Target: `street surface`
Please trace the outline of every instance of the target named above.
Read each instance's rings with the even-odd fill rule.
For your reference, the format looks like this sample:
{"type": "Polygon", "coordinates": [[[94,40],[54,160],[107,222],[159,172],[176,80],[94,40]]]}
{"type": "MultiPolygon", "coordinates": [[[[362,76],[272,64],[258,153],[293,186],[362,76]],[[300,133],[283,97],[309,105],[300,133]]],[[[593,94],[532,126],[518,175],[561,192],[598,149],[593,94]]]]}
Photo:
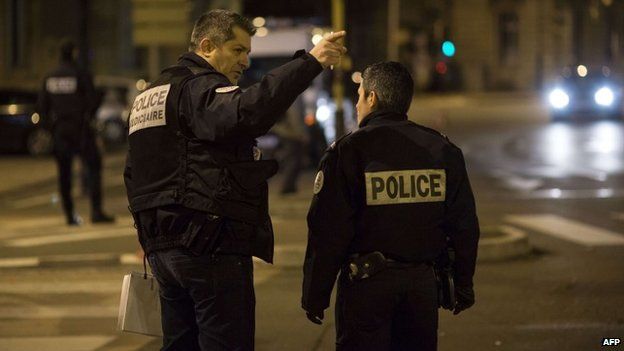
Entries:
{"type": "MultiPolygon", "coordinates": [[[[502,262],[478,262],[475,284],[477,304],[456,317],[447,311],[440,311],[439,344],[440,351],[461,350],[568,350],[572,351],[623,350],[623,346],[602,347],[603,338],[624,338],[624,124],[620,121],[552,123],[535,96],[486,95],[417,98],[409,115],[412,119],[440,130],[464,150],[482,227],[509,226],[525,231],[534,250],[530,256],[502,262]]],[[[104,177],[104,208],[118,217],[114,225],[89,225],[88,199],[75,187],[78,210],[88,224],[78,228],[65,227],[56,189],[56,170],[52,158],[32,158],[20,155],[0,155],[0,351],[60,350],[101,351],[159,350],[158,338],[116,332],[117,307],[123,274],[143,267],[135,255],[138,245],[128,212],[122,177],[124,152],[106,154],[104,177]]],[[[272,180],[270,203],[276,234],[276,260],[273,266],[260,262],[255,263],[256,307],[256,350],[333,350],[334,334],[333,308],[326,311],[322,327],[309,323],[299,305],[306,234],[305,217],[311,196],[314,170],[303,173],[298,194],[286,196],[278,195],[279,175],[272,180]]]]}

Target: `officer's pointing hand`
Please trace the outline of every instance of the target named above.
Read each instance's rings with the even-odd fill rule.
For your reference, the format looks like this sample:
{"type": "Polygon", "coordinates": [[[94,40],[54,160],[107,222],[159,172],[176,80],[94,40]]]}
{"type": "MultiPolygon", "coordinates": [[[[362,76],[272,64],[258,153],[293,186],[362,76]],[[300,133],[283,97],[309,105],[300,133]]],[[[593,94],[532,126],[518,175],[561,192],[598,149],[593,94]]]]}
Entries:
{"type": "Polygon", "coordinates": [[[306,317],[312,322],[316,324],[321,325],[324,317],[324,314],[322,310],[320,313],[315,314],[308,312],[306,312],[306,317]]]}
{"type": "Polygon", "coordinates": [[[320,64],[325,68],[329,66],[338,64],[341,56],[347,52],[347,49],[337,41],[345,37],[347,31],[341,31],[333,33],[327,35],[318,43],[314,47],[310,52],[311,55],[315,57],[320,64]]]}

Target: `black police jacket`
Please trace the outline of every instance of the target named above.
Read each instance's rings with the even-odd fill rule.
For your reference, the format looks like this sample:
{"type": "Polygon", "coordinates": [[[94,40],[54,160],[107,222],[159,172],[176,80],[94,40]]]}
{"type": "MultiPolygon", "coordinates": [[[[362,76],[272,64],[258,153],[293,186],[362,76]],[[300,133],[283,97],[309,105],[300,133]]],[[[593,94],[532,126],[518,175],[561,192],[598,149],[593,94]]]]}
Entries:
{"type": "Polygon", "coordinates": [[[307,218],[309,229],[308,244],[305,260],[302,305],[307,311],[318,312],[327,308],[337,273],[351,254],[378,251],[393,259],[408,262],[434,260],[446,246],[446,236],[450,237],[456,250],[456,285],[471,286],[475,267],[479,230],[474,201],[461,150],[438,132],[408,121],[407,116],[385,111],[372,112],[361,122],[358,130],[340,139],[329,148],[321,162],[314,186],[314,195],[307,218]]]}
{"type": "MultiPolygon", "coordinates": [[[[265,134],[296,98],[322,70],[321,65],[310,54],[302,54],[288,63],[270,72],[258,83],[243,91],[237,86],[232,86],[228,79],[195,53],[183,54],[176,66],[165,69],[151,87],[136,98],[129,119],[129,150],[125,173],[125,179],[131,211],[135,213],[165,206],[178,206],[245,223],[257,229],[245,239],[253,243],[240,243],[249,247],[249,253],[270,262],[273,254],[273,234],[268,213],[268,194],[266,180],[278,170],[275,160],[254,160],[255,138],[265,134]]],[[[179,246],[191,240],[188,225],[182,223],[167,233],[139,233],[145,251],[179,246]]],[[[244,250],[232,248],[237,253],[245,254],[244,250]]]]}
{"type": "Polygon", "coordinates": [[[91,76],[85,71],[78,68],[74,62],[61,62],[61,64],[44,78],[43,85],[39,93],[37,105],[37,110],[45,124],[53,129],[58,133],[64,134],[75,135],[85,130],[93,115],[95,107],[95,94],[91,76]]]}

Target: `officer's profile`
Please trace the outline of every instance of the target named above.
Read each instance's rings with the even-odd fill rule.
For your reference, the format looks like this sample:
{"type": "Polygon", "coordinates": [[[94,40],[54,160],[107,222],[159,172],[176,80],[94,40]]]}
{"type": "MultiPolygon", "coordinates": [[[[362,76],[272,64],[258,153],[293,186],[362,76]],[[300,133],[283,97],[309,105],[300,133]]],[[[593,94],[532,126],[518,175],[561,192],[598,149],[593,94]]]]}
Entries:
{"type": "Polygon", "coordinates": [[[438,307],[450,309],[456,314],[474,305],[473,278],[476,262],[479,228],[475,204],[461,150],[436,131],[409,121],[407,115],[412,99],[414,82],[406,68],[397,62],[382,62],[368,66],[363,72],[358,90],[357,115],[359,129],[336,141],[326,152],[320,164],[314,187],[314,194],[308,216],[308,244],[305,257],[302,306],[310,320],[318,325],[322,323],[337,276],[336,319],[336,350],[437,350],[438,307]],[[454,260],[446,260],[449,251],[454,253],[454,260]]]}
{"type": "Polygon", "coordinates": [[[181,55],[177,63],[165,69],[149,88],[135,99],[129,118],[129,149],[124,175],[130,207],[138,232],[139,240],[159,285],[162,310],[163,350],[254,350],[255,304],[252,255],[271,263],[273,259],[273,230],[268,211],[268,180],[277,170],[276,160],[263,160],[254,140],[268,131],[293,102],[325,68],[337,63],[347,49],[337,42],[346,32],[337,32],[321,41],[310,52],[298,51],[291,61],[271,71],[260,82],[243,90],[236,84],[249,65],[250,41],[256,29],[249,20],[238,14],[227,10],[211,10],[197,19],[190,38],[189,51],[181,55]]]}

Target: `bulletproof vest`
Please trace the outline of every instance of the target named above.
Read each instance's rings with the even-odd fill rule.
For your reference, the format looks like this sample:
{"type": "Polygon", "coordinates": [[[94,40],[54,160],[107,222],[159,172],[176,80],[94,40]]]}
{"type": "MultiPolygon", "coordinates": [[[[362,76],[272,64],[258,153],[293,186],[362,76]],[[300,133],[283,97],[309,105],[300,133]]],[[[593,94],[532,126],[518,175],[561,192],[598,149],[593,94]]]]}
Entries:
{"type": "Polygon", "coordinates": [[[181,116],[179,109],[180,98],[185,84],[192,79],[209,79],[207,75],[218,74],[210,70],[196,67],[174,66],[163,71],[162,75],[144,92],[135,99],[129,118],[129,138],[131,173],[131,183],[128,194],[132,213],[155,207],[175,204],[256,225],[265,225],[268,220],[268,194],[266,180],[277,171],[276,161],[254,161],[252,150],[255,142],[253,138],[233,140],[229,143],[213,143],[196,138],[183,118],[193,118],[181,116]]]}
{"type": "Polygon", "coordinates": [[[44,88],[48,95],[50,100],[51,118],[59,123],[70,125],[79,128],[76,124],[81,123],[85,113],[88,113],[89,104],[94,96],[86,96],[85,88],[81,79],[81,74],[75,67],[68,63],[63,63],[46,78],[44,84],[44,88]]]}

